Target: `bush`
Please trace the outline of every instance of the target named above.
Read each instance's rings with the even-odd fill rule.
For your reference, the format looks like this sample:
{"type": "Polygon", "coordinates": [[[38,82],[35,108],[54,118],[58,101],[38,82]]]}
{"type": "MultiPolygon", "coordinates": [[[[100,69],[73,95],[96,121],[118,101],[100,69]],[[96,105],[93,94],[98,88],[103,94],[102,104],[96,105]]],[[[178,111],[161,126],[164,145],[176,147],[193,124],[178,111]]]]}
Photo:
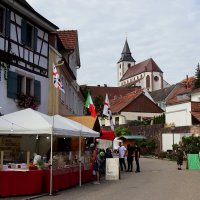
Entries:
{"type": "Polygon", "coordinates": [[[158,158],[161,159],[166,158],[167,154],[167,152],[161,152],[158,154],[158,158]]]}

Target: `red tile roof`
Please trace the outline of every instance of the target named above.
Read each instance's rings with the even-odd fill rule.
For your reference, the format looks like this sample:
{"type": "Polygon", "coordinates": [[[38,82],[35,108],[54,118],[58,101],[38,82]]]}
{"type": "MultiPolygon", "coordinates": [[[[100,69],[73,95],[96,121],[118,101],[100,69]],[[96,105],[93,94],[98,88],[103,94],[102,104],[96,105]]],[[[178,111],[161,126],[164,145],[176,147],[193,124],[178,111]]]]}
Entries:
{"type": "Polygon", "coordinates": [[[71,49],[69,50],[73,49],[71,50],[75,49],[78,36],[77,30],[65,30],[63,31],[59,31],[57,32],[58,36],[60,39],[65,49],[71,49]]]}
{"type": "Polygon", "coordinates": [[[187,78],[183,80],[179,83],[178,84],[179,87],[176,88],[171,96],[166,103],[166,104],[170,105],[175,104],[187,102],[191,100],[190,96],[186,97],[186,95],[184,99],[178,99],[177,96],[185,94],[189,94],[188,95],[192,92],[193,88],[194,80],[195,82],[195,77],[187,77],[187,78]]]}
{"type": "Polygon", "coordinates": [[[198,120],[200,123],[200,112],[191,112],[192,116],[198,120]]]}
{"type": "Polygon", "coordinates": [[[109,100],[112,99],[122,96],[126,95],[128,93],[135,91],[141,90],[141,88],[137,87],[116,87],[100,86],[81,86],[82,88],[87,87],[89,90],[93,100],[96,96],[100,96],[105,97],[107,92],[109,100]]]}
{"type": "Polygon", "coordinates": [[[162,73],[161,69],[158,66],[152,58],[151,58],[147,60],[146,60],[135,65],[130,67],[126,72],[122,78],[121,77],[121,81],[125,80],[126,79],[134,76],[141,73],[146,72],[152,72],[152,71],[156,72],[160,72],[162,73]]]}
{"type": "Polygon", "coordinates": [[[143,93],[141,88],[140,90],[136,91],[134,91],[118,98],[114,99],[113,98],[110,102],[111,109],[113,113],[119,113],[121,110],[132,102],[143,93]]]}
{"type": "Polygon", "coordinates": [[[200,102],[192,102],[191,105],[191,111],[194,112],[200,112],[200,102]]]}

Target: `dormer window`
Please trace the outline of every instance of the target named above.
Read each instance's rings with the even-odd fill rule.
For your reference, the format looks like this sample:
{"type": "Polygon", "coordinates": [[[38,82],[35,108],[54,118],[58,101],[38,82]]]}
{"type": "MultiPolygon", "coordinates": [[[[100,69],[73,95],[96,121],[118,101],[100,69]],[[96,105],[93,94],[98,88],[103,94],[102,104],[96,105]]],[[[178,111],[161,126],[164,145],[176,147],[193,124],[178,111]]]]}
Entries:
{"type": "Polygon", "coordinates": [[[186,93],[185,94],[181,94],[177,95],[177,100],[184,100],[190,98],[190,95],[186,93]]]}

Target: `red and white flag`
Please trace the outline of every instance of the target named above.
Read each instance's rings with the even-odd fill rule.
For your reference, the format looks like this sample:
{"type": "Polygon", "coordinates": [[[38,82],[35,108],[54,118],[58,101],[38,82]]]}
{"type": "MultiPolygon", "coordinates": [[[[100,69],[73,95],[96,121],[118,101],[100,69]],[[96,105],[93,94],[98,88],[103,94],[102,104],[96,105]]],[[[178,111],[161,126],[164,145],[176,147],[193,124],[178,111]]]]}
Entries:
{"type": "Polygon", "coordinates": [[[103,111],[103,115],[108,117],[108,118],[110,121],[111,130],[115,131],[114,130],[114,125],[112,117],[112,113],[110,107],[109,98],[108,100],[108,96],[106,93],[106,95],[103,111]]]}
{"type": "Polygon", "coordinates": [[[60,78],[56,68],[55,64],[53,64],[53,82],[54,86],[60,90],[64,93],[65,93],[65,91],[61,81],[60,82],[60,78]]]}

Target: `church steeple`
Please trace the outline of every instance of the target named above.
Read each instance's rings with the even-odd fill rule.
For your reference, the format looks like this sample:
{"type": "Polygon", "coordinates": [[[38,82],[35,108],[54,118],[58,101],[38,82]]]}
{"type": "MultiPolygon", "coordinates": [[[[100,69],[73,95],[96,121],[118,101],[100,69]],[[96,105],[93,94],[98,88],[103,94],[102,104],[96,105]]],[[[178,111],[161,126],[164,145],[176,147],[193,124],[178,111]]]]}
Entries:
{"type": "Polygon", "coordinates": [[[128,44],[127,39],[126,39],[123,50],[121,54],[121,57],[119,61],[117,62],[119,63],[125,61],[130,62],[134,62],[134,65],[136,61],[134,60],[131,54],[131,52],[128,44]]]}

